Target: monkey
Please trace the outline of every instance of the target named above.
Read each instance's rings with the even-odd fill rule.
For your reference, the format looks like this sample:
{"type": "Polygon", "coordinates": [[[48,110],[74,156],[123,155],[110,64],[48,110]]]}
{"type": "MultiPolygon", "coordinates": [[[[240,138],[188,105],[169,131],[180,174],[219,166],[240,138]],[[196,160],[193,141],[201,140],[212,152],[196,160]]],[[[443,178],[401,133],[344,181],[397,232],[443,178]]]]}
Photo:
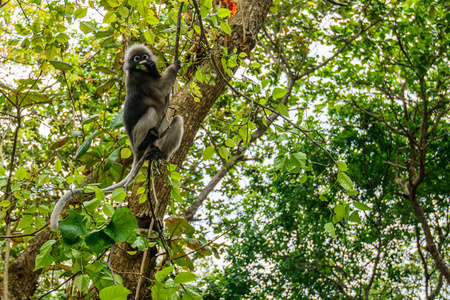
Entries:
{"type": "MultiPolygon", "coordinates": [[[[137,44],[130,47],[126,52],[123,68],[127,75],[125,80],[126,90],[126,98],[123,110],[123,123],[130,142],[133,154],[133,162],[131,170],[127,177],[120,182],[101,190],[106,194],[112,193],[116,189],[122,187],[133,179],[134,169],[143,155],[148,160],[170,159],[175,152],[179,148],[184,131],[184,122],[182,116],[176,115],[173,119],[170,126],[165,115],[169,102],[170,94],[181,66],[181,62],[177,60],[161,74],[157,68],[157,58],[144,44],[137,44]],[[145,152],[150,148],[146,155],[145,152]]],[[[52,212],[50,223],[53,231],[57,231],[59,223],[59,216],[67,203],[74,197],[82,193],[82,189],[77,188],[65,193],[57,202],[52,212]]]]}

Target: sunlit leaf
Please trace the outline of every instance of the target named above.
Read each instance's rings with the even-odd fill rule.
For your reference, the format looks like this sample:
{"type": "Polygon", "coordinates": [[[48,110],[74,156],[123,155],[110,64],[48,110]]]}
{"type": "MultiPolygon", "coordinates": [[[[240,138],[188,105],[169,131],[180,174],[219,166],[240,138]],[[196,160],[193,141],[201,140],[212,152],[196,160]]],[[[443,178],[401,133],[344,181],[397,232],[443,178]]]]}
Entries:
{"type": "Polygon", "coordinates": [[[53,60],[48,61],[57,69],[63,71],[68,71],[72,69],[72,65],[71,65],[68,63],[63,61],[53,60]]]}

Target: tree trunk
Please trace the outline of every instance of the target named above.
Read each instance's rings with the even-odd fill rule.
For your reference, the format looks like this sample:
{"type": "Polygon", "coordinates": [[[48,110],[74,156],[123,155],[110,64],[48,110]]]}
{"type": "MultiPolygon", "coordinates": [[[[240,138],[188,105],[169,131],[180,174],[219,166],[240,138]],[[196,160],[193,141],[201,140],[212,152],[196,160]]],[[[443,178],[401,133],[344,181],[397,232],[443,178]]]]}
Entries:
{"type": "Polygon", "coordinates": [[[10,263],[8,280],[9,292],[8,299],[29,299],[34,293],[38,285],[38,281],[41,271],[42,270],[33,271],[35,267],[35,260],[42,245],[52,237],[52,233],[48,227],[46,230],[38,233],[30,242],[28,246],[17,259],[10,263]]]}
{"type": "MultiPolygon", "coordinates": [[[[184,135],[180,148],[170,162],[180,167],[202,123],[213,105],[224,89],[230,77],[220,75],[224,73],[220,61],[216,61],[216,65],[220,68],[219,74],[210,58],[200,67],[205,74],[217,73],[216,83],[213,87],[205,83],[200,83],[194,76],[191,80],[199,86],[202,96],[199,102],[195,102],[189,90],[189,83],[186,83],[172,101],[171,106],[176,108],[176,112],[184,118],[184,135]]],[[[232,36],[219,38],[218,45],[229,47],[229,54],[236,48],[238,53],[243,52],[249,53],[255,47],[258,33],[263,25],[265,19],[273,0],[251,0],[243,1],[232,23],[232,36]]],[[[156,194],[158,202],[156,216],[160,221],[163,217],[170,199],[171,187],[167,179],[167,172],[165,168],[160,168],[163,174],[155,177],[156,194]]],[[[120,273],[139,273],[140,264],[142,256],[136,255],[130,256],[124,251],[115,251],[112,262],[112,268],[120,273]]],[[[147,219],[147,225],[151,214],[149,202],[139,204],[138,199],[133,193],[129,201],[129,206],[137,218],[143,220],[147,219]]],[[[146,278],[152,278],[156,269],[155,253],[150,253],[146,260],[144,269],[148,270],[143,274],[146,278]]],[[[138,276],[128,276],[123,278],[124,286],[131,290],[133,296],[137,286],[138,276]]],[[[146,281],[141,289],[140,297],[147,298],[146,291],[150,283],[146,281]]],[[[136,183],[133,192],[138,188],[136,183]]],[[[220,54],[211,56],[216,58],[220,54]]]]}

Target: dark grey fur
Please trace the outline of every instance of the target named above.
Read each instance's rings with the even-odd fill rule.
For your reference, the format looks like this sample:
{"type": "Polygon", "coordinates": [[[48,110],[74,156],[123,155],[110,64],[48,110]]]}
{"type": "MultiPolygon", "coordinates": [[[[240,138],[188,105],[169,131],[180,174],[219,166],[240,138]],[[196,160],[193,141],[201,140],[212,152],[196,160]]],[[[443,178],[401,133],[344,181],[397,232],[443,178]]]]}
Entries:
{"type": "MultiPolygon", "coordinates": [[[[181,65],[182,64],[178,61],[167,68],[163,74],[160,74],[156,66],[157,61],[155,56],[143,45],[140,44],[130,47],[126,53],[125,58],[124,69],[127,73],[126,83],[127,93],[124,109],[123,119],[125,128],[131,143],[134,154],[136,158],[140,159],[149,145],[157,147],[161,152],[157,158],[169,159],[178,148],[181,142],[181,138],[183,134],[183,120],[181,116],[175,116],[169,129],[164,113],[168,106],[169,96],[181,65]],[[143,65],[145,68],[138,68],[143,65]]],[[[151,160],[155,157],[149,157],[151,160]]]]}
{"type": "MultiPolygon", "coordinates": [[[[146,159],[156,160],[163,158],[168,160],[180,146],[184,131],[183,126],[183,118],[176,115],[169,126],[165,113],[167,109],[171,91],[181,65],[179,61],[168,67],[164,73],[160,74],[156,67],[157,59],[144,45],[138,44],[129,48],[125,55],[124,69],[127,73],[126,82],[127,95],[124,106],[123,119],[124,126],[130,140],[134,157],[131,171],[125,179],[103,190],[105,194],[111,193],[116,189],[130,183],[137,163],[145,153],[146,148],[151,147],[146,159]]],[[[74,197],[81,194],[82,189],[77,188],[65,193],[56,204],[52,213],[50,222],[52,230],[57,231],[59,216],[67,203],[74,197]]]]}

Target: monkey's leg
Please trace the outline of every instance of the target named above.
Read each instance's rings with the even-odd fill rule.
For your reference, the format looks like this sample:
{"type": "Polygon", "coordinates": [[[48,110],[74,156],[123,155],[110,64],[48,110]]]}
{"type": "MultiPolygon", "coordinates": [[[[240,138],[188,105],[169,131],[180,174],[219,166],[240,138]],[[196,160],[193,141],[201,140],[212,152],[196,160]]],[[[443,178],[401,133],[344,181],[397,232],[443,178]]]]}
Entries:
{"type": "Polygon", "coordinates": [[[159,134],[156,128],[158,119],[158,116],[155,107],[150,107],[144,115],[140,118],[138,122],[133,129],[132,133],[133,137],[133,144],[137,146],[138,151],[143,151],[152,143],[158,139],[159,134]]]}
{"type": "Polygon", "coordinates": [[[151,159],[156,159],[163,158],[169,160],[176,150],[179,148],[184,131],[184,124],[182,116],[175,116],[169,128],[163,133],[161,133],[162,135],[153,145],[159,149],[153,149],[149,151],[149,155],[153,152],[154,155],[157,155],[158,150],[162,153],[160,153],[161,156],[156,158],[152,157],[151,159]]]}

